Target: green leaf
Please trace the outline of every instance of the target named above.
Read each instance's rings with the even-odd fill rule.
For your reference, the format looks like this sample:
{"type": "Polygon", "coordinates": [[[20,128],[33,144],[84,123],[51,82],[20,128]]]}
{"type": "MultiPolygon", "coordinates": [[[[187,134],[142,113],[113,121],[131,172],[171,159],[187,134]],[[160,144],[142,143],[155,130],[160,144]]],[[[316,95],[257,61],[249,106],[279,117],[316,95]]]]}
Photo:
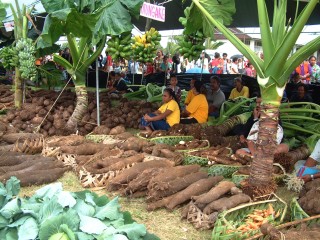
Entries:
{"type": "Polygon", "coordinates": [[[58,203],[63,207],[67,207],[67,206],[71,208],[77,203],[75,198],[73,197],[71,193],[66,191],[63,191],[59,193],[57,197],[58,197],[58,203]]]}
{"type": "Polygon", "coordinates": [[[129,239],[125,236],[120,234],[114,234],[116,235],[108,236],[103,237],[103,240],[127,240],[129,239]]]}
{"type": "Polygon", "coordinates": [[[33,196],[35,198],[40,198],[44,200],[49,199],[50,199],[58,193],[62,191],[63,190],[62,185],[62,183],[58,182],[59,183],[55,183],[47,185],[37,190],[33,196]]]}
{"type": "Polygon", "coordinates": [[[9,220],[4,217],[0,215],[0,229],[1,229],[5,227],[9,224],[9,220]]]}
{"type": "Polygon", "coordinates": [[[12,198],[13,196],[17,196],[19,194],[20,190],[20,180],[13,176],[6,182],[7,198],[8,200],[12,198]]]}
{"type": "Polygon", "coordinates": [[[150,234],[148,231],[147,233],[143,238],[143,240],[160,240],[160,238],[153,234],[150,234]]]}
{"type": "Polygon", "coordinates": [[[93,234],[101,234],[104,230],[108,228],[103,222],[96,218],[86,216],[82,215],[78,215],[80,216],[80,230],[81,230],[86,233],[93,234]]]}
{"type": "Polygon", "coordinates": [[[39,212],[39,222],[42,223],[46,221],[46,220],[54,217],[57,216],[63,212],[63,208],[57,201],[57,197],[50,198],[52,199],[43,202],[43,205],[39,212]]]}
{"type": "Polygon", "coordinates": [[[20,226],[25,223],[26,220],[32,217],[28,216],[23,216],[19,218],[14,222],[10,224],[8,224],[8,227],[16,227],[20,226]]]}
{"type": "Polygon", "coordinates": [[[34,218],[30,217],[18,228],[18,236],[19,240],[24,240],[35,239],[37,236],[39,231],[37,222],[34,218]]]}
{"type": "Polygon", "coordinates": [[[81,232],[77,232],[75,233],[76,235],[78,240],[92,240],[96,239],[94,236],[86,233],[81,232]]]}
{"type": "Polygon", "coordinates": [[[95,217],[101,220],[103,220],[106,218],[110,219],[111,220],[115,220],[121,217],[122,215],[120,212],[120,207],[118,203],[118,197],[116,197],[106,204],[105,206],[99,207],[96,208],[96,212],[94,216],[95,217]]]}
{"type": "Polygon", "coordinates": [[[7,13],[6,9],[8,6],[8,4],[4,3],[1,1],[0,4],[0,21],[2,22],[6,17],[7,13]]]}
{"type": "Polygon", "coordinates": [[[48,14],[52,13],[53,12],[58,11],[62,9],[68,8],[72,8],[75,7],[75,2],[72,0],[41,0],[41,2],[44,8],[48,14]]]}
{"type": "Polygon", "coordinates": [[[133,223],[131,224],[124,225],[122,226],[117,228],[116,230],[120,233],[125,233],[128,237],[131,240],[138,240],[142,238],[146,233],[147,232],[145,227],[143,224],[133,223]]]}
{"type": "Polygon", "coordinates": [[[10,201],[0,210],[0,214],[4,217],[8,219],[10,219],[16,215],[16,214],[21,213],[20,204],[20,200],[19,198],[15,198],[10,201]]]}
{"type": "Polygon", "coordinates": [[[16,228],[11,228],[6,231],[6,235],[5,239],[8,240],[17,240],[18,238],[18,233],[16,228]]]}
{"type": "Polygon", "coordinates": [[[59,215],[46,220],[43,224],[40,225],[39,235],[39,239],[42,240],[48,240],[51,236],[55,234],[55,233],[62,232],[59,227],[64,224],[66,225],[74,232],[78,230],[80,220],[78,215],[76,211],[75,211],[71,209],[59,215]]]}
{"type": "Polygon", "coordinates": [[[78,214],[79,214],[92,217],[93,216],[95,212],[95,208],[91,205],[86,203],[81,199],[78,199],[76,205],[72,208],[78,212],[78,214]]]}

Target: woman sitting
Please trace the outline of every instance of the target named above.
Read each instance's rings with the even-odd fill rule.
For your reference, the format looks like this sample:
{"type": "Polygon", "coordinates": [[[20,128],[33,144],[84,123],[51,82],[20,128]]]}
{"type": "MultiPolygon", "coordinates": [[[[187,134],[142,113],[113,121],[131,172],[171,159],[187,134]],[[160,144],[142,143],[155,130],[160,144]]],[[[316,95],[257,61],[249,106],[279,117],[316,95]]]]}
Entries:
{"type": "Polygon", "coordinates": [[[173,90],[170,88],[166,88],[163,92],[162,98],[163,100],[163,104],[156,112],[147,114],[144,115],[141,120],[141,126],[145,128],[148,132],[152,132],[154,130],[167,130],[172,126],[179,123],[180,121],[180,110],[177,102],[175,98],[175,94],[173,90]]]}
{"type": "Polygon", "coordinates": [[[207,122],[208,116],[208,112],[209,108],[208,103],[206,97],[206,89],[203,84],[202,82],[198,80],[194,82],[194,86],[192,90],[193,90],[194,96],[191,101],[186,108],[181,114],[183,118],[181,118],[180,123],[185,124],[199,123],[203,123],[207,122]]]}

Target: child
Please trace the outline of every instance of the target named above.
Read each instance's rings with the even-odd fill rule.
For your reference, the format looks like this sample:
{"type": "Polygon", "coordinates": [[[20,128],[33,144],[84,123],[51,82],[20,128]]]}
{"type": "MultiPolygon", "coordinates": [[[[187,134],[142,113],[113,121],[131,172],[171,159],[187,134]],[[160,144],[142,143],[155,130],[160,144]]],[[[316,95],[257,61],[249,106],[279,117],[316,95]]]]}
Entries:
{"type": "Polygon", "coordinates": [[[177,78],[175,74],[171,74],[170,79],[170,85],[168,87],[172,89],[174,91],[175,95],[176,98],[179,105],[180,105],[181,95],[182,93],[180,87],[177,86],[178,82],[177,78]]]}

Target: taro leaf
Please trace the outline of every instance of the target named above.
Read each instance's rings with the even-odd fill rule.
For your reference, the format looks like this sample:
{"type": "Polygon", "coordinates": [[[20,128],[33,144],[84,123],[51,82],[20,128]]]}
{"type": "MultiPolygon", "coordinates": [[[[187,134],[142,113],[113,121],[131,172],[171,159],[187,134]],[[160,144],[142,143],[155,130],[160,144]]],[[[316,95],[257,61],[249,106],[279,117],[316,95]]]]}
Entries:
{"type": "Polygon", "coordinates": [[[60,227],[64,224],[68,226],[68,228],[74,232],[78,230],[80,220],[78,215],[76,211],[75,211],[71,209],[59,215],[51,218],[47,220],[42,224],[40,225],[39,238],[41,240],[47,240],[54,234],[59,232],[60,227]]]}
{"type": "Polygon", "coordinates": [[[79,214],[80,218],[80,230],[86,233],[93,234],[101,234],[104,230],[108,228],[103,222],[96,218],[86,216],[79,214]]]}
{"type": "Polygon", "coordinates": [[[77,232],[75,233],[76,235],[78,240],[92,240],[96,239],[94,236],[86,233],[81,232],[77,232]]]}
{"type": "Polygon", "coordinates": [[[143,224],[133,223],[131,224],[124,225],[122,226],[117,228],[117,232],[121,233],[125,233],[130,240],[140,240],[141,238],[141,237],[145,236],[147,232],[145,227],[143,224]]]}
{"type": "MultiPolygon", "coordinates": [[[[221,22],[225,25],[230,25],[232,21],[232,15],[236,12],[235,5],[235,0],[198,0],[201,5],[209,12],[212,17],[213,15],[215,19],[221,22]]],[[[212,25],[205,16],[199,9],[199,8],[192,3],[189,16],[187,18],[186,34],[190,34],[195,32],[198,30],[203,29],[204,34],[208,37],[212,37],[213,33],[213,29],[212,25]]]]}
{"type": "Polygon", "coordinates": [[[21,200],[17,198],[10,200],[0,211],[0,214],[4,217],[8,219],[10,219],[17,214],[22,212],[21,211],[20,206],[21,206],[20,202],[21,200]]]}
{"type": "Polygon", "coordinates": [[[17,196],[19,194],[20,190],[20,180],[13,176],[6,182],[7,198],[7,200],[11,199],[13,196],[17,196]]]}
{"type": "Polygon", "coordinates": [[[34,218],[30,217],[18,228],[18,234],[19,240],[24,240],[35,239],[37,236],[39,231],[37,222],[34,218]]]}
{"type": "Polygon", "coordinates": [[[120,207],[118,201],[118,197],[116,197],[106,204],[105,206],[99,207],[96,208],[96,214],[93,216],[99,219],[103,220],[106,218],[110,219],[111,220],[115,220],[123,216],[122,215],[120,212],[120,207]]]}
{"type": "Polygon", "coordinates": [[[50,199],[58,193],[62,191],[62,184],[61,182],[57,182],[57,183],[50,184],[43,187],[37,190],[34,196],[32,197],[36,198],[40,198],[44,200],[49,199],[50,199]]]}
{"type": "Polygon", "coordinates": [[[39,212],[39,222],[42,223],[46,221],[46,220],[56,216],[62,213],[63,211],[63,207],[57,202],[57,198],[55,197],[54,197],[51,199],[43,202],[43,205],[39,212]]]}
{"type": "Polygon", "coordinates": [[[49,14],[53,12],[58,11],[62,9],[68,8],[72,8],[75,7],[74,1],[72,0],[41,0],[41,2],[44,8],[48,14],[49,14]]]}
{"type": "Polygon", "coordinates": [[[72,196],[70,192],[64,191],[63,191],[59,193],[57,197],[58,198],[58,202],[62,207],[66,207],[67,206],[71,208],[76,204],[76,199],[72,196]]]}
{"type": "Polygon", "coordinates": [[[85,216],[89,216],[91,217],[93,216],[95,212],[95,208],[91,205],[86,203],[81,199],[78,199],[76,205],[72,208],[75,210],[80,214],[85,216]]]}

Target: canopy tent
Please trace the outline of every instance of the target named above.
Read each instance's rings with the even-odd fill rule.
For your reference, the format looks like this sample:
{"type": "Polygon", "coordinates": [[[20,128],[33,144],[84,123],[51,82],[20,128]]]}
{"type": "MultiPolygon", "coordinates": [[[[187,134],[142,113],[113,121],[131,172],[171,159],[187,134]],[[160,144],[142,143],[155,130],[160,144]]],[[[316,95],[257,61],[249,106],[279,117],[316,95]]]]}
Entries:
{"type": "MultiPolygon", "coordinates": [[[[174,0],[170,1],[164,0],[156,1],[160,4],[167,1],[164,5],[166,13],[166,18],[165,22],[161,22],[152,20],[151,26],[156,28],[158,30],[167,30],[182,29],[183,27],[179,21],[179,17],[183,17],[184,15],[183,11],[186,7],[191,5],[192,0],[187,0],[183,4],[181,0],[174,0]]],[[[233,23],[228,27],[259,27],[258,15],[257,6],[257,0],[235,0],[236,8],[236,12],[233,16],[233,23]]],[[[313,25],[320,24],[320,5],[319,3],[315,10],[310,17],[307,23],[309,25],[313,25]]],[[[297,1],[295,0],[288,0],[287,19],[291,18],[293,20],[295,17],[297,1]]],[[[133,23],[142,31],[144,31],[146,23],[146,17],[140,17],[139,20],[133,20],[133,23]]],[[[265,0],[269,11],[269,19],[272,20],[274,0],[265,0]]],[[[305,1],[299,0],[299,13],[307,3],[305,1]]]]}

